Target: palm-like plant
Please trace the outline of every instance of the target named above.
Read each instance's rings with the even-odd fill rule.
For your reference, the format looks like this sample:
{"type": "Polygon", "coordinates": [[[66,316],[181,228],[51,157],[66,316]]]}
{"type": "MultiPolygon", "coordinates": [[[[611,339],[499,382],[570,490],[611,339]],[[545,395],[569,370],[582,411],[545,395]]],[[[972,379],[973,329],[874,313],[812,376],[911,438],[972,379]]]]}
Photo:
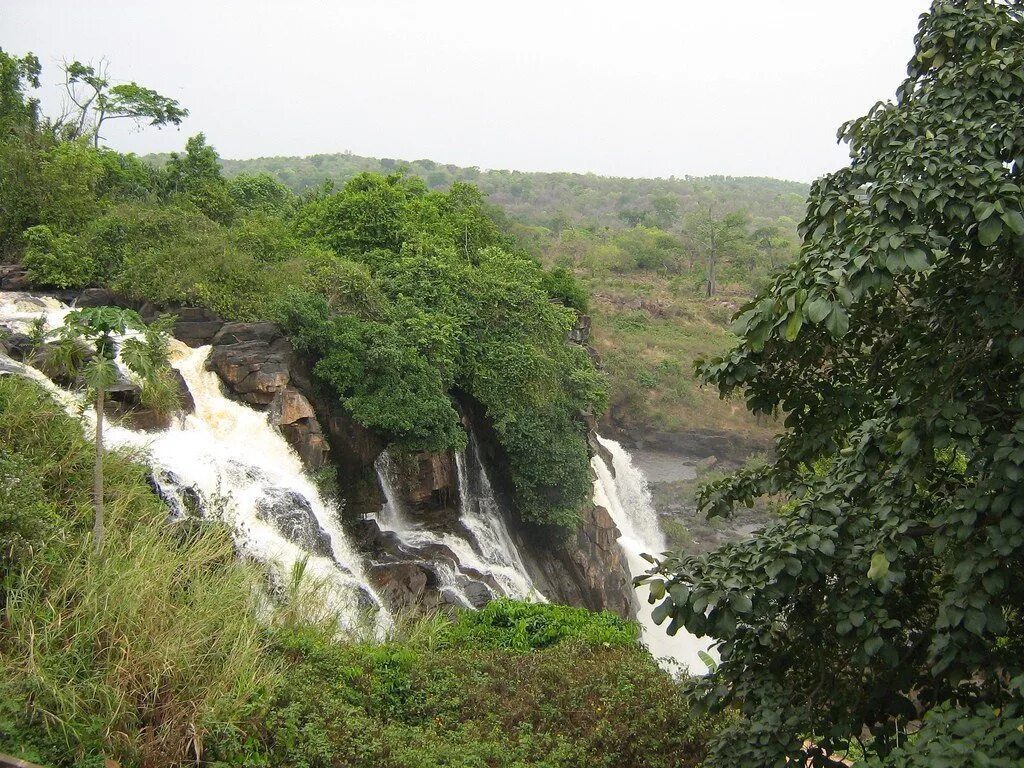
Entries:
{"type": "Polygon", "coordinates": [[[168,359],[169,332],[174,317],[162,316],[147,326],[135,311],[114,307],[98,307],[73,311],[67,315],[63,324],[52,333],[56,339],[52,352],[66,367],[79,373],[94,397],[95,419],[95,455],[93,501],[95,514],[94,523],[94,545],[98,551],[102,545],[104,534],[103,463],[104,452],[103,437],[105,399],[108,391],[118,380],[117,354],[118,350],[117,339],[133,332],[137,332],[120,343],[120,350],[122,363],[139,378],[142,404],[169,410],[177,399],[168,359]]]}

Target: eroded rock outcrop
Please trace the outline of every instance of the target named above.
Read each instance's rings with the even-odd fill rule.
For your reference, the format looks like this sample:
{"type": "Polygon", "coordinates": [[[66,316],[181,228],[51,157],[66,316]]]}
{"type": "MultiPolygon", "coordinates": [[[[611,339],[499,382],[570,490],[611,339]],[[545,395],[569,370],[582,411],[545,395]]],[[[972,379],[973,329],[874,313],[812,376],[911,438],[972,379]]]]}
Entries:
{"type": "Polygon", "coordinates": [[[225,323],[213,338],[211,352],[207,362],[208,369],[215,371],[220,377],[239,398],[252,405],[265,407],[270,405],[282,390],[289,384],[292,355],[292,347],[275,323],[264,322],[254,323],[225,323]]]}

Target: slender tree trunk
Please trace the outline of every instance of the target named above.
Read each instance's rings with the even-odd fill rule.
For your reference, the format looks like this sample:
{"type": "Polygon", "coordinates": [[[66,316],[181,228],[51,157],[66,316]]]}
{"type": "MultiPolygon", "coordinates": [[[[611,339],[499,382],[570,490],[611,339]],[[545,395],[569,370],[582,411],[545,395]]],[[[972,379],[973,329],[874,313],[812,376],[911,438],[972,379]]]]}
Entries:
{"type": "Polygon", "coordinates": [[[710,298],[715,295],[716,287],[716,269],[717,257],[713,253],[709,258],[708,269],[707,292],[707,297],[710,298]]]}
{"type": "Polygon", "coordinates": [[[93,501],[95,514],[94,523],[94,545],[97,552],[101,549],[104,536],[103,462],[104,452],[102,438],[105,392],[100,387],[97,394],[96,406],[95,452],[93,501]]]}
{"type": "Polygon", "coordinates": [[[716,289],[716,275],[715,275],[717,260],[717,240],[713,224],[710,235],[710,244],[708,266],[707,297],[710,298],[714,296],[716,289]]]}

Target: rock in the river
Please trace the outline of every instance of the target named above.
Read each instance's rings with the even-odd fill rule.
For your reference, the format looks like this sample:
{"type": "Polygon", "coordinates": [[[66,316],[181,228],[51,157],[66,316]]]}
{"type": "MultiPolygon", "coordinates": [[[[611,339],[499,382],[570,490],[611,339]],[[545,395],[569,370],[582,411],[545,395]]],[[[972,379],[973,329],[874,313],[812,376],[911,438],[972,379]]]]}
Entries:
{"type": "Polygon", "coordinates": [[[0,351],[14,359],[19,361],[23,360],[31,352],[34,345],[33,339],[27,334],[18,332],[4,333],[3,329],[0,329],[0,351]]]}
{"type": "Polygon", "coordinates": [[[125,308],[134,308],[134,305],[123,297],[105,288],[86,288],[81,291],[74,300],[74,304],[75,308],[90,308],[108,306],[113,306],[125,308]]]}
{"type": "Polygon", "coordinates": [[[269,488],[256,503],[256,516],[274,527],[288,540],[309,551],[324,557],[332,557],[331,540],[329,534],[322,529],[307,499],[296,492],[283,489],[269,488]]]}
{"type": "Polygon", "coordinates": [[[290,378],[289,371],[292,354],[291,345],[275,324],[266,322],[254,323],[225,323],[212,341],[213,349],[207,362],[207,367],[216,372],[241,399],[253,405],[268,406],[279,392],[288,385],[290,378]]]}
{"type": "Polygon", "coordinates": [[[384,599],[385,603],[393,607],[405,607],[422,606],[425,602],[437,605],[438,600],[436,575],[426,564],[417,562],[396,562],[392,563],[371,563],[368,569],[369,576],[374,586],[384,599]]]}
{"type": "Polygon", "coordinates": [[[484,583],[477,581],[467,581],[463,589],[472,606],[477,609],[481,609],[495,597],[490,589],[484,583]]]}
{"type": "Polygon", "coordinates": [[[126,379],[122,379],[107,391],[105,411],[109,416],[120,418],[127,422],[133,429],[150,430],[161,430],[169,427],[175,415],[192,413],[195,409],[195,403],[185,380],[176,369],[170,369],[169,373],[176,387],[178,395],[178,406],[173,411],[161,412],[145,406],[142,401],[142,391],[138,385],[126,379]]]}

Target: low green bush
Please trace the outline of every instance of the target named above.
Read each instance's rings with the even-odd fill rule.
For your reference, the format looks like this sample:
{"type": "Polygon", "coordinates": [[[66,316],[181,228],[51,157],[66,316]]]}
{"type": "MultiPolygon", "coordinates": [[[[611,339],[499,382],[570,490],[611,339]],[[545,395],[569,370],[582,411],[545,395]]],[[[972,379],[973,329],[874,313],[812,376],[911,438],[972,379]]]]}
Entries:
{"type": "Polygon", "coordinates": [[[620,768],[627,765],[658,768],[698,766],[705,755],[705,743],[730,717],[699,717],[686,706],[685,685],[671,679],[636,642],[636,627],[615,618],[562,608],[501,601],[478,617],[464,613],[452,625],[432,626],[427,635],[442,634],[440,643],[337,645],[319,632],[304,630],[276,633],[274,647],[287,661],[289,672],[273,696],[250,711],[248,724],[212,735],[206,742],[211,766],[396,768],[448,766],[454,768],[620,768]],[[522,632],[521,621],[537,622],[539,633],[522,632]]]}
{"type": "Polygon", "coordinates": [[[520,652],[542,649],[570,641],[596,646],[636,647],[640,641],[638,625],[607,612],[594,613],[584,609],[560,605],[527,603],[508,599],[497,599],[478,611],[460,613],[456,620],[441,629],[441,646],[451,648],[505,649],[520,652]]]}

